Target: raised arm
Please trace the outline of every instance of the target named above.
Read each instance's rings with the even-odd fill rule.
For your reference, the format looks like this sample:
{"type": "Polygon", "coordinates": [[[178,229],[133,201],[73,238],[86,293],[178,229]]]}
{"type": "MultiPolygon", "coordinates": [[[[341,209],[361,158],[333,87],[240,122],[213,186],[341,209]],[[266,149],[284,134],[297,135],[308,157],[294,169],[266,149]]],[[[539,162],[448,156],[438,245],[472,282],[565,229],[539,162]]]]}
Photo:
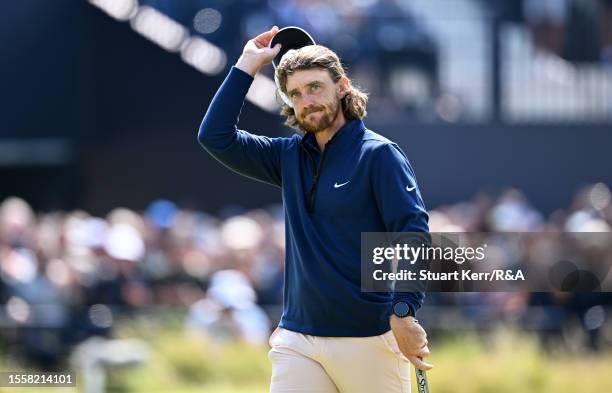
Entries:
{"type": "Polygon", "coordinates": [[[281,187],[281,154],[289,139],[285,138],[272,138],[255,135],[243,130],[239,130],[237,126],[246,95],[256,74],[265,64],[269,64],[280,49],[279,44],[274,48],[267,48],[269,42],[278,30],[276,26],[248,41],[238,62],[232,68],[211,102],[200,126],[198,136],[199,143],[215,158],[233,170],[246,176],[281,187]]]}

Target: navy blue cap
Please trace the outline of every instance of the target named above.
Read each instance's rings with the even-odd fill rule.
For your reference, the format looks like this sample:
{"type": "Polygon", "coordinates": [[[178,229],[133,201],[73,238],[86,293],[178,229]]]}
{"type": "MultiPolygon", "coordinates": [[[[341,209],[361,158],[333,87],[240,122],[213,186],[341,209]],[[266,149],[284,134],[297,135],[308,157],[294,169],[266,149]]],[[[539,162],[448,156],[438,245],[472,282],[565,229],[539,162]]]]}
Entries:
{"type": "Polygon", "coordinates": [[[278,66],[284,54],[292,49],[298,49],[310,45],[315,45],[315,42],[308,32],[296,26],[288,26],[280,29],[272,39],[270,43],[271,48],[280,43],[282,46],[279,52],[272,62],[275,69],[278,66]]]}

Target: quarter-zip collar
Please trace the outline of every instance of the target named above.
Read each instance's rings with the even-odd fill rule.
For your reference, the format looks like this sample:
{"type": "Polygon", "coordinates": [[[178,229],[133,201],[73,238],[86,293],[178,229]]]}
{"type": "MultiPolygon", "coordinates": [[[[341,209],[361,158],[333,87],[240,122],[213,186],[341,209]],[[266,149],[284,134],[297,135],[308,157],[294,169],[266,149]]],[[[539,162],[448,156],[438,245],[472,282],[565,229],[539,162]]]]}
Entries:
{"type": "Polygon", "coordinates": [[[352,120],[339,129],[326,144],[322,154],[320,151],[314,134],[306,134],[300,142],[302,147],[310,157],[314,160],[312,150],[321,155],[315,167],[314,175],[312,183],[307,195],[307,210],[312,214],[315,210],[316,196],[320,177],[325,164],[326,159],[329,154],[329,150],[332,144],[339,147],[333,147],[337,152],[341,152],[346,146],[350,146],[352,140],[362,135],[365,127],[361,120],[352,120]]]}
{"type": "MultiPolygon", "coordinates": [[[[344,145],[345,143],[357,138],[365,130],[365,126],[362,120],[357,119],[346,122],[332,137],[326,144],[326,150],[333,140],[335,145],[344,145]]],[[[310,149],[314,149],[316,152],[321,153],[314,134],[310,133],[306,133],[301,139],[300,144],[304,147],[310,149]]]]}

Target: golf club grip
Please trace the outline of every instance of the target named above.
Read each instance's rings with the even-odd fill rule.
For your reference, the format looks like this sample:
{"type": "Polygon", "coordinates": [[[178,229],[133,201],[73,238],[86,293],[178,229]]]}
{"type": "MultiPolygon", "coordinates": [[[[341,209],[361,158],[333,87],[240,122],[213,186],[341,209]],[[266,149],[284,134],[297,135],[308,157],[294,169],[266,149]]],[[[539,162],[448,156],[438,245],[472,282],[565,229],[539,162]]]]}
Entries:
{"type": "Polygon", "coordinates": [[[418,393],[429,393],[429,389],[426,372],[415,367],[416,378],[418,393]]]}

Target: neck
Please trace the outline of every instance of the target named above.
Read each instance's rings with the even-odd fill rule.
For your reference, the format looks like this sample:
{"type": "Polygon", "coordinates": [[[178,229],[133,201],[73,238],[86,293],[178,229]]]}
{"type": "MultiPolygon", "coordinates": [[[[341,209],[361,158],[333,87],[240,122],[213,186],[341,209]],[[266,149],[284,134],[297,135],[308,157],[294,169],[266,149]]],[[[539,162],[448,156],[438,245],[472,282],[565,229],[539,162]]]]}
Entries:
{"type": "Polygon", "coordinates": [[[338,131],[341,128],[346,124],[346,120],[342,111],[341,110],[335,120],[330,127],[315,133],[315,138],[319,147],[320,151],[323,152],[327,143],[338,131]]]}

